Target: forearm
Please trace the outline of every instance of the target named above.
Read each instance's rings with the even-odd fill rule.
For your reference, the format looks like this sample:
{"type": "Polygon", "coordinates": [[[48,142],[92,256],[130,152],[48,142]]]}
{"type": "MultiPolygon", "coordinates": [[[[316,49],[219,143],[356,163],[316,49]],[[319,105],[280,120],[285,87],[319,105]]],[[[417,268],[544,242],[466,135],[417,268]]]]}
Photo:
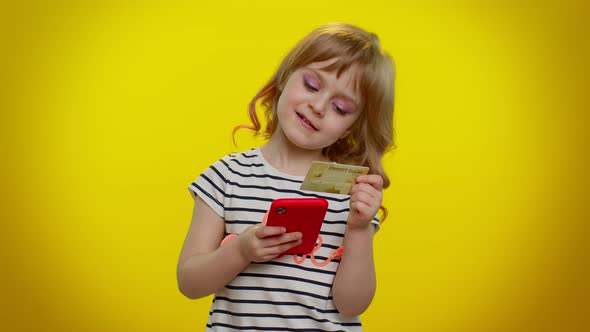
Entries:
{"type": "Polygon", "coordinates": [[[179,266],[177,272],[177,277],[179,290],[187,297],[193,299],[200,298],[211,294],[227,285],[230,281],[248,266],[250,262],[241,254],[238,241],[232,240],[212,252],[200,255],[190,257],[179,266]]]}
{"type": "Polygon", "coordinates": [[[376,281],[373,254],[373,242],[374,226],[370,224],[365,228],[352,230],[347,228],[343,244],[344,248],[344,253],[337,272],[333,286],[333,297],[335,305],[341,314],[348,316],[354,316],[359,315],[367,309],[375,295],[376,281]]]}

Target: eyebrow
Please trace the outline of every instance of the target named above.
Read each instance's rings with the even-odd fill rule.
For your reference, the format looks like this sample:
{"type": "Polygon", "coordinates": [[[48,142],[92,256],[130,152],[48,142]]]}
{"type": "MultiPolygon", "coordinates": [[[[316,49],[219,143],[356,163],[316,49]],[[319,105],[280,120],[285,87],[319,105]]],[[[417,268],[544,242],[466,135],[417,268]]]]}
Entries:
{"type": "MultiPolygon", "coordinates": [[[[340,96],[350,101],[351,102],[355,105],[355,109],[358,110],[359,106],[359,104],[356,99],[349,95],[344,93],[339,93],[340,96]]],[[[309,66],[307,69],[313,72],[319,77],[322,82],[325,82],[326,80],[323,73],[322,74],[322,70],[318,70],[313,68],[309,68],[309,66]]]]}

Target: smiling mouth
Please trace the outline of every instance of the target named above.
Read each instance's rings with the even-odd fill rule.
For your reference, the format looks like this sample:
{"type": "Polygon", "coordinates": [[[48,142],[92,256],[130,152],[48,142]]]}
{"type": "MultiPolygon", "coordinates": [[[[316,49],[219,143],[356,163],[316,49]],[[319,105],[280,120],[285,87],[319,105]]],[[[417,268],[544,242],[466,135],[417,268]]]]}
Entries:
{"type": "Polygon", "coordinates": [[[296,112],[296,113],[301,120],[302,120],[316,131],[318,131],[318,129],[304,116],[298,112],[296,112]]]}

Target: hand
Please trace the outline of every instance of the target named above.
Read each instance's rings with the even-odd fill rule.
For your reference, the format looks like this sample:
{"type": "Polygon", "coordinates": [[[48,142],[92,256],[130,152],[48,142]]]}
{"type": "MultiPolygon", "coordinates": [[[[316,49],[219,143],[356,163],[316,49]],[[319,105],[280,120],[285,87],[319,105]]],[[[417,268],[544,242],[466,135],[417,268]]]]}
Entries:
{"type": "Polygon", "coordinates": [[[383,196],[382,192],[383,186],[383,180],[380,175],[372,174],[357,177],[356,182],[353,186],[351,191],[350,208],[347,224],[350,229],[364,228],[368,226],[377,213],[382,203],[383,196]]]}
{"type": "Polygon", "coordinates": [[[299,232],[286,233],[286,228],[277,226],[265,226],[263,223],[249,228],[238,236],[240,250],[242,254],[248,261],[255,262],[265,262],[273,259],[277,257],[287,250],[301,243],[302,234],[299,232]]]}

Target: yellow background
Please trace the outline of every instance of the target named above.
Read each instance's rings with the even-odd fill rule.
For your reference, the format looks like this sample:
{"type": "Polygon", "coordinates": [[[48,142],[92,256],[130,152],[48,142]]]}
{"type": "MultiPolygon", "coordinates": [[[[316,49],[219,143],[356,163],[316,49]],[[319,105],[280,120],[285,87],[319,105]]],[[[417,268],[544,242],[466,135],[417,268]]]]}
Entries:
{"type": "Polygon", "coordinates": [[[190,220],[192,202],[186,187],[208,165],[226,153],[259,144],[246,132],[238,134],[238,147],[231,146],[231,128],[246,121],[247,103],[272,73],[288,50],[314,27],[332,21],[348,21],[380,34],[383,47],[393,55],[397,66],[396,111],[397,149],[385,161],[392,183],[384,197],[391,216],[376,237],[378,292],[372,305],[362,318],[367,331],[590,331],[589,252],[588,104],[589,10],[584,1],[418,1],[271,1],[252,2],[224,1],[88,1],[18,2],[0,5],[0,134],[1,140],[0,331],[202,331],[209,311],[210,298],[190,301],[177,292],[175,276],[176,261],[190,220]]]}

